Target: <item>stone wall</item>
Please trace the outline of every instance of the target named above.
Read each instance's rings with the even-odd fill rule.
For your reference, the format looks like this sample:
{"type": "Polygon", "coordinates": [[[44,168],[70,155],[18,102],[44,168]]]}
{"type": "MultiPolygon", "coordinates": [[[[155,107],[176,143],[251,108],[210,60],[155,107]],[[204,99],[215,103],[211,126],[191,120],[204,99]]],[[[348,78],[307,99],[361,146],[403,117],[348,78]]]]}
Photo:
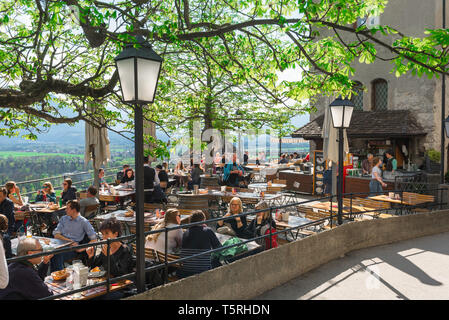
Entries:
{"type": "Polygon", "coordinates": [[[213,299],[225,299],[229,300],[242,299],[250,299],[293,279],[326,263],[343,256],[351,251],[376,246],[449,231],[449,210],[443,210],[426,213],[348,223],[338,227],[264,252],[203,273],[158,287],[141,294],[127,298],[131,300],[184,299],[202,300],[213,299]]]}

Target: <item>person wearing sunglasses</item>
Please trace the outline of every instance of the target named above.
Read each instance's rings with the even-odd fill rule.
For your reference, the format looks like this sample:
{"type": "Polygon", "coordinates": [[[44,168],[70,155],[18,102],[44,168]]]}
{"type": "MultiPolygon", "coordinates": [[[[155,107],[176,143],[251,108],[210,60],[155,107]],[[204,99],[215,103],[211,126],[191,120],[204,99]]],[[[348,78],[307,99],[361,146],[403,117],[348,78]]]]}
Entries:
{"type": "MultiPolygon", "coordinates": [[[[9,278],[9,282],[6,288],[0,290],[0,300],[36,300],[53,295],[52,291],[47,286],[44,281],[49,266],[49,262],[53,255],[48,255],[11,263],[8,266],[9,278]]],[[[17,248],[17,256],[23,256],[35,254],[43,252],[43,249],[39,241],[35,237],[20,239],[17,248]]]]}
{"type": "Polygon", "coordinates": [[[61,194],[62,204],[64,205],[66,204],[68,200],[76,200],[76,194],[77,190],[76,187],[72,187],[72,182],[71,178],[66,178],[63,183],[63,190],[61,194]]]}
{"type": "Polygon", "coordinates": [[[43,201],[47,201],[55,203],[56,201],[56,195],[52,185],[50,182],[45,182],[43,185],[42,190],[39,190],[37,191],[37,195],[35,201],[38,202],[43,201]]]}

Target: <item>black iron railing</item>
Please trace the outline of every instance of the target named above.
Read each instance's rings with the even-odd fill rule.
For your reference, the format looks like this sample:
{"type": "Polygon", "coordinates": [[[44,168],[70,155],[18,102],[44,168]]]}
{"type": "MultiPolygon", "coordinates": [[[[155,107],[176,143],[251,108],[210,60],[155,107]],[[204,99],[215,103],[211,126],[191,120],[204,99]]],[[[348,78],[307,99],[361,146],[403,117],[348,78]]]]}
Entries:
{"type": "MultiPolygon", "coordinates": [[[[267,209],[254,210],[231,216],[234,217],[241,217],[256,214],[260,212],[270,211],[269,222],[271,227],[273,219],[273,213],[277,210],[286,209],[313,202],[326,200],[331,202],[328,216],[321,219],[313,220],[307,223],[273,232],[270,227],[270,233],[261,236],[245,239],[239,243],[205,251],[200,253],[169,261],[167,256],[168,254],[168,232],[182,228],[184,229],[203,224],[213,224],[224,219],[220,217],[198,222],[185,224],[161,229],[148,231],[144,233],[145,236],[161,232],[165,232],[165,258],[163,263],[153,265],[141,271],[145,273],[160,270],[164,270],[164,283],[168,283],[168,268],[173,265],[178,265],[183,262],[203,255],[207,255],[251,242],[256,240],[269,238],[269,244],[271,245],[273,236],[282,234],[286,234],[291,231],[299,231],[299,230],[322,225],[327,222],[331,228],[335,225],[333,221],[337,216],[331,203],[336,202],[336,195],[326,197],[271,207],[267,209]]],[[[108,259],[106,280],[95,284],[86,286],[63,293],[45,298],[42,300],[56,299],[93,288],[105,285],[109,294],[111,281],[118,281],[127,279],[135,281],[136,277],[137,271],[117,277],[111,278],[109,273],[110,267],[110,257],[109,253],[111,242],[124,241],[129,244],[136,240],[136,235],[132,234],[112,239],[103,240],[93,243],[89,243],[71,247],[58,249],[50,252],[51,255],[72,251],[83,248],[94,247],[101,245],[107,245],[108,259]]],[[[384,212],[389,209],[383,208],[360,212],[353,212],[352,205],[355,196],[369,196],[391,192],[399,194],[401,199],[403,199],[403,190],[395,190],[393,191],[370,193],[348,193],[343,195],[345,198],[350,199],[350,210],[342,215],[343,221],[353,221],[355,216],[367,213],[384,212]]],[[[414,213],[412,209],[420,206],[423,204],[411,205],[406,205],[401,201],[393,210],[397,213],[403,214],[403,210],[409,214],[414,213]]],[[[9,258],[8,263],[26,260],[37,257],[49,255],[49,252],[44,252],[31,255],[9,258]]],[[[435,201],[426,204],[426,208],[430,209],[439,207],[448,204],[442,201],[442,193],[439,199],[435,196],[435,201]]],[[[441,192],[448,190],[440,188],[432,191],[441,192]]],[[[321,227],[317,232],[324,231],[321,227]]]]}

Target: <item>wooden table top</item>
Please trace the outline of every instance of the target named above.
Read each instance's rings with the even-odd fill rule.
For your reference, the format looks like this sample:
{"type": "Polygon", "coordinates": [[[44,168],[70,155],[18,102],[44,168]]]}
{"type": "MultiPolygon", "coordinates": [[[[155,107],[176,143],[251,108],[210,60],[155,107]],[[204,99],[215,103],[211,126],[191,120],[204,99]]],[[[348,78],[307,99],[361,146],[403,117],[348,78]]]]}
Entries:
{"type": "MultiPolygon", "coordinates": [[[[267,183],[252,183],[248,185],[248,188],[254,189],[265,190],[267,189],[268,185],[267,183]]],[[[269,186],[271,187],[280,188],[285,188],[288,186],[284,184],[274,183],[273,183],[269,186]]]]}
{"type": "MultiPolygon", "coordinates": [[[[331,203],[330,201],[326,202],[321,202],[310,205],[310,207],[327,211],[330,211],[331,203]]],[[[355,205],[352,205],[353,213],[356,212],[362,212],[375,210],[375,209],[367,207],[355,205]]],[[[335,213],[339,212],[338,211],[338,206],[336,202],[332,202],[332,211],[335,213]]],[[[343,205],[343,212],[346,213],[350,213],[351,211],[351,207],[343,205]]]]}
{"type": "Polygon", "coordinates": [[[41,202],[37,203],[29,204],[31,211],[42,213],[52,213],[64,210],[66,209],[66,206],[59,207],[59,204],[57,209],[52,209],[48,208],[46,203],[44,202],[41,202]]]}
{"type": "MultiPolygon", "coordinates": [[[[227,240],[231,238],[233,238],[233,236],[223,234],[219,233],[215,233],[217,237],[221,244],[222,244],[227,240]]],[[[261,247],[262,246],[258,244],[254,241],[252,241],[245,244],[248,246],[248,251],[256,250],[257,249],[261,247]]],[[[247,239],[244,239],[238,238],[243,241],[247,241],[247,239]]]]}
{"type": "MultiPolygon", "coordinates": [[[[303,225],[311,222],[313,221],[305,218],[290,215],[288,221],[283,221],[275,220],[276,226],[278,226],[284,228],[291,228],[303,225]]],[[[248,215],[247,218],[248,221],[253,221],[251,220],[255,219],[256,215],[252,214],[254,215],[248,215]]]]}
{"type": "MultiPolygon", "coordinates": [[[[59,298],[61,300],[87,300],[107,294],[106,284],[102,286],[97,287],[81,292],[81,297],[75,297],[74,294],[59,298]]],[[[65,293],[71,291],[67,289],[65,280],[57,281],[53,280],[52,276],[47,276],[44,281],[48,287],[55,295],[65,293]]],[[[118,282],[111,284],[110,289],[111,292],[115,291],[120,290],[132,284],[132,280],[122,280],[118,282]]],[[[97,282],[105,281],[105,278],[99,278],[97,279],[93,279],[97,282]]]]}
{"type": "Polygon", "coordinates": [[[411,206],[429,202],[433,202],[433,200],[426,199],[420,198],[420,194],[408,193],[403,195],[402,202],[401,199],[391,199],[389,196],[385,195],[380,195],[369,197],[369,199],[399,204],[410,205],[412,205],[411,206]]]}

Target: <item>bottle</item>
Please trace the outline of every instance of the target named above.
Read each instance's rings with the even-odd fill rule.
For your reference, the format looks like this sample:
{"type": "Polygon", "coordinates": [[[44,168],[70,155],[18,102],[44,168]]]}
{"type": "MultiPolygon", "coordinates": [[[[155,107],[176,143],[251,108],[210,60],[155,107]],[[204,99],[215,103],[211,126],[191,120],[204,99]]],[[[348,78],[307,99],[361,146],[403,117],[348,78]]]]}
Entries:
{"type": "Polygon", "coordinates": [[[32,236],[32,228],[29,224],[26,228],[26,236],[27,238],[31,238],[32,236]]]}
{"type": "Polygon", "coordinates": [[[62,207],[62,198],[60,198],[59,201],[59,207],[62,207]]]}

